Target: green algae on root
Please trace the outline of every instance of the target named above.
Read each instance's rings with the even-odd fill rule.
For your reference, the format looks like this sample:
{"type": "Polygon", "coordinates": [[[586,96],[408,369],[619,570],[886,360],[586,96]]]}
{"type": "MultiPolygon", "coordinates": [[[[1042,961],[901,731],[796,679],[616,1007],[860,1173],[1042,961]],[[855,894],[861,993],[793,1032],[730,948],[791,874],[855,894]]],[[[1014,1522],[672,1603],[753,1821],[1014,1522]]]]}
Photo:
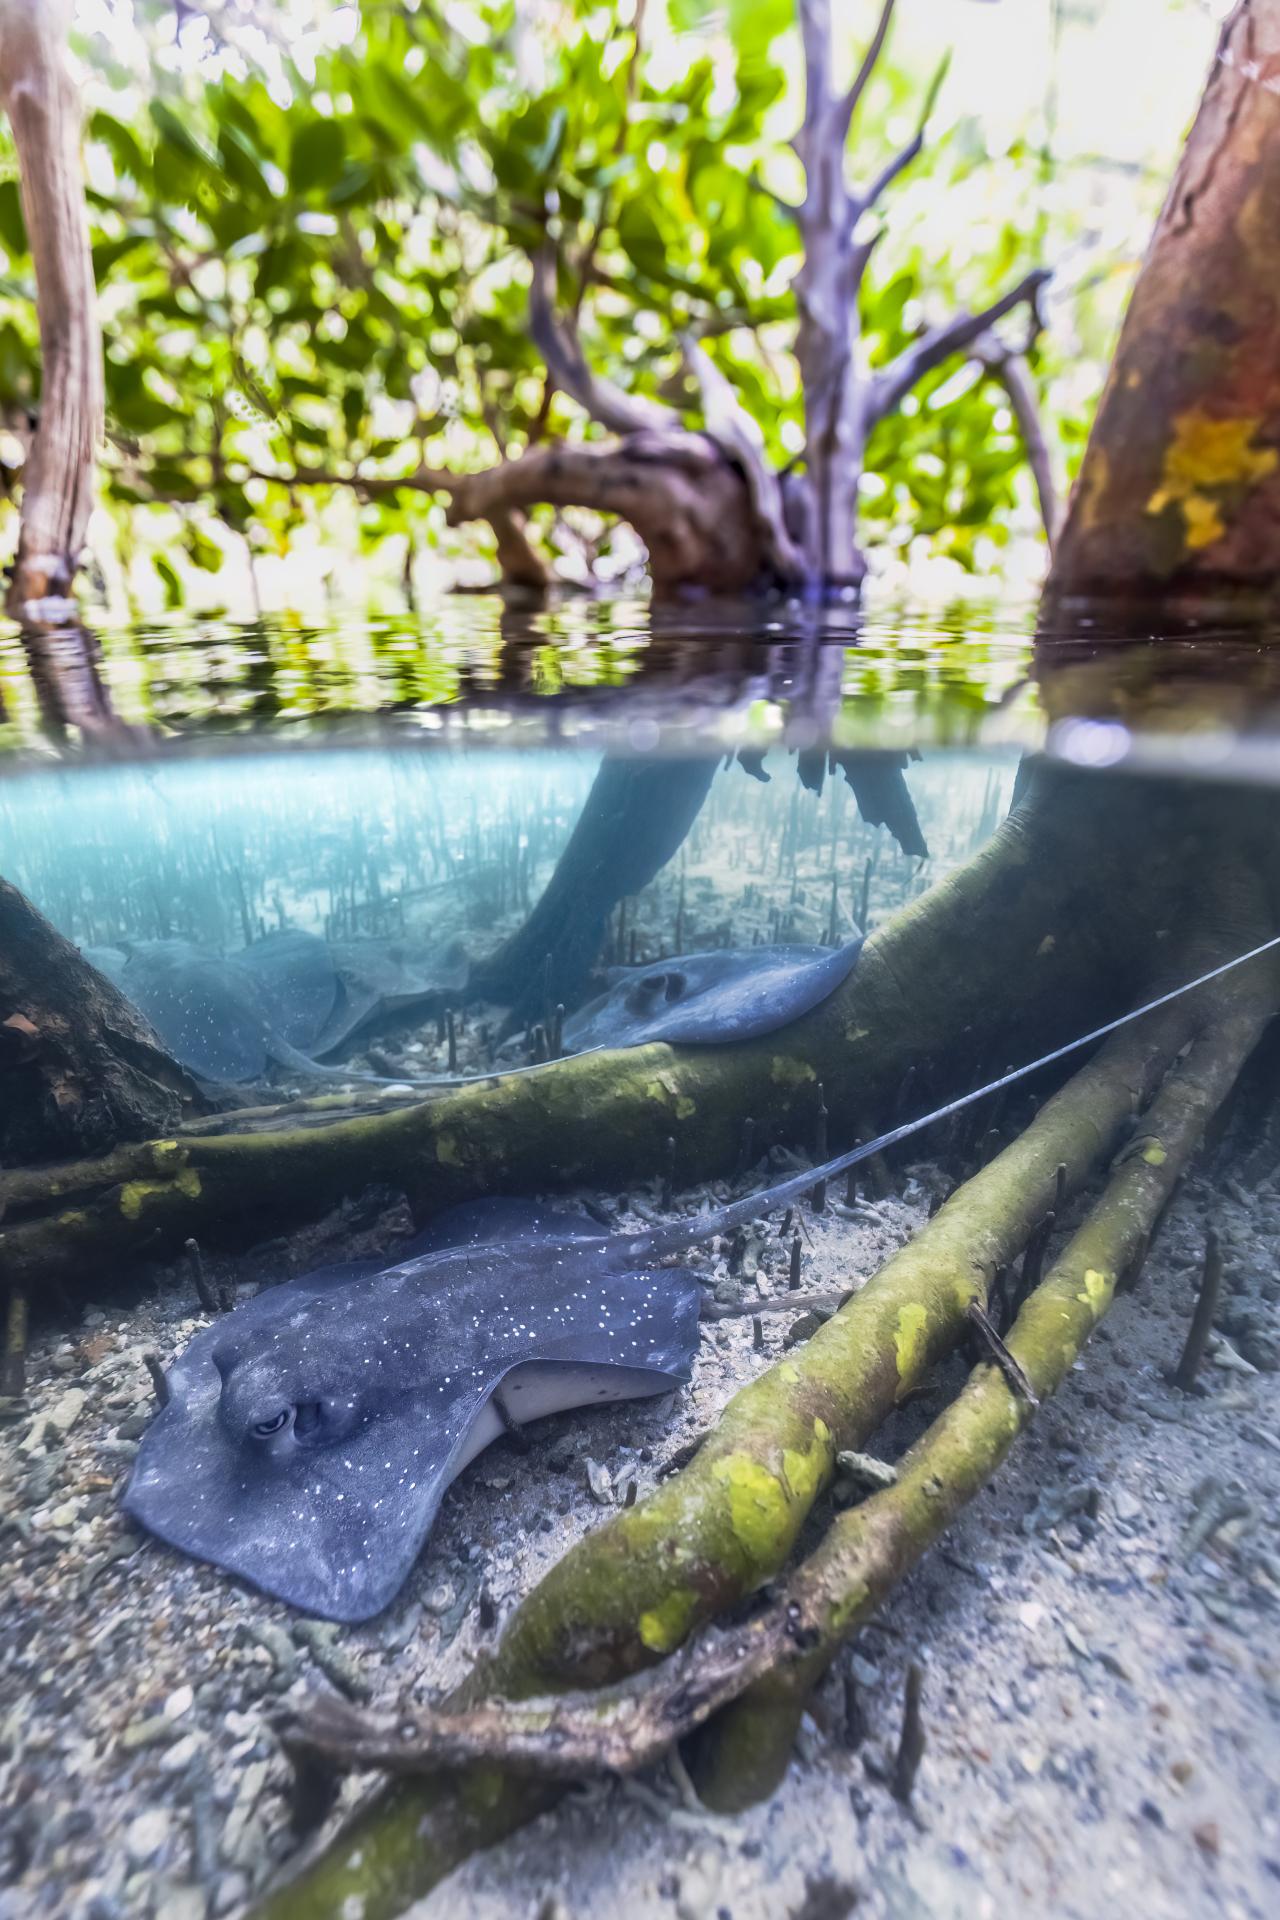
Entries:
{"type": "MultiPolygon", "coordinates": [[[[717,1811],[737,1810],[769,1795],[785,1773],[804,1703],[839,1647],[991,1477],[1034,1412],[1029,1402],[1013,1392],[999,1368],[986,1362],[975,1369],[963,1391],[900,1463],[897,1483],[839,1518],[818,1550],[789,1581],[779,1605],[792,1621],[791,1644],[760,1678],[710,1724],[700,1738],[696,1772],[700,1796],[717,1811]]],[[[1121,1155],[1096,1205],[1019,1313],[1005,1344],[1042,1402],[1059,1387],[1114,1298],[1117,1280],[1145,1248],[1182,1174],[1274,1011],[1274,981],[1264,986],[1219,988],[1221,1016],[1198,1036],[1185,1059],[1172,1067],[1143,1118],[1146,1150],[1121,1155]]]]}
{"type": "MultiPolygon", "coordinates": [[[[1064,1166],[1066,1190],[1074,1190],[1119,1143],[1125,1127],[1191,1030],[1194,1009],[1184,1001],[1118,1038],[1044,1106],[1023,1135],[950,1198],[936,1216],[816,1336],[737,1394],[693,1461],[636,1507],[621,1513],[569,1551],[517,1609],[495,1654],[446,1705],[461,1708],[495,1693],[511,1700],[612,1681],[652,1664],[690,1633],[780,1570],[840,1451],[860,1445],[901,1396],[959,1337],[970,1300],[984,1298],[995,1270],[1014,1256],[1056,1195],[1064,1166]],[[908,1347],[899,1344],[904,1308],[913,1331],[908,1347]]],[[[334,1840],[294,1868],[287,1882],[254,1910],[258,1920],[342,1920],[345,1900],[359,1896],[363,1920],[389,1920],[432,1888],[465,1855],[453,1846],[452,1808],[471,1849],[491,1844],[550,1803],[555,1787],[489,1764],[482,1774],[498,1778],[488,1813],[475,1808],[477,1769],[465,1767],[450,1779],[403,1780],[376,1793],[334,1840]]],[[[754,1642],[760,1669],[772,1664],[777,1647],[754,1642]]],[[[756,1669],[744,1654],[740,1670],[744,1683],[756,1669]]]]}

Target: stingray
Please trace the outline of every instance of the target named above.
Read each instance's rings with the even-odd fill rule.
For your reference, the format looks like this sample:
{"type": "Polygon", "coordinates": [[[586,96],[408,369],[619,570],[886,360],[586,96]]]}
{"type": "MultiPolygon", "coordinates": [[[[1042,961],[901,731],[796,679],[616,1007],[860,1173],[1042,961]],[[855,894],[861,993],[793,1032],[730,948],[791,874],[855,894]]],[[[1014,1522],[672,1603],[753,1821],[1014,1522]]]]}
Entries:
{"type": "Polygon", "coordinates": [[[638,968],[613,970],[607,991],[578,1010],[563,1026],[563,1047],[569,1054],[602,1047],[619,1048],[660,1041],[676,1044],[727,1044],[762,1036],[792,1022],[825,1000],[850,973],[864,945],[860,937],[837,949],[797,945],[774,945],[684,955],[638,968]]]}
{"type": "Polygon", "coordinates": [[[451,944],[443,953],[430,951],[405,939],[360,939],[331,943],[329,950],[337,974],[339,991],[333,1009],[307,1051],[327,1055],[357,1031],[375,1022],[461,994],[466,986],[469,966],[459,942],[451,944]]]}
{"type": "MultiPolygon", "coordinates": [[[[283,964],[277,976],[268,969],[262,980],[237,958],[221,958],[179,938],[138,942],[127,950],[88,947],[85,957],[116,984],[150,1024],[170,1054],[199,1079],[211,1083],[241,1083],[260,1079],[272,1063],[310,1074],[326,1072],[301,1050],[292,1035],[306,1036],[316,1002],[327,998],[326,1017],[337,991],[333,971],[322,966],[323,942],[317,957],[307,949],[293,955],[293,972],[301,978],[300,1009],[290,1005],[283,964]]],[[[274,936],[292,947],[304,936],[274,936]]]]}
{"type": "Polygon", "coordinates": [[[447,1486],[480,1451],[503,1432],[553,1412],[667,1392],[688,1381],[697,1347],[701,1288],[693,1272],[660,1261],[799,1198],[820,1179],[877,1150],[875,1141],[715,1210],[634,1233],[611,1233],[580,1215],[518,1199],[486,1199],[446,1211],[389,1263],[365,1260],[326,1267],[264,1291],[197,1334],[167,1374],[170,1396],[144,1437],[122,1504],[159,1538],[313,1614],[349,1622],[381,1612],[400,1589],[428,1536],[447,1486]]]}
{"type": "Polygon", "coordinates": [[[128,948],[88,948],[85,956],[112,980],[148,1020],[171,1055],[201,1080],[233,1085],[262,1079],[271,1064],[319,1078],[370,1078],[345,1069],[323,1066],[314,1055],[329,1052],[379,1015],[430,1001],[461,986],[465,969],[454,953],[438,959],[395,941],[347,942],[332,950],[317,936],[288,930],[267,936],[235,955],[224,958],[183,939],[144,940],[128,948]]]}
{"type": "Polygon", "coordinates": [[[125,1510],[159,1537],[315,1615],[357,1621],[383,1610],[403,1584],[432,1526],[446,1487],[472,1458],[507,1428],[564,1409],[671,1391],[688,1379],[697,1344],[700,1289],[691,1273],[657,1267],[634,1240],[604,1235],[594,1221],[518,1201],[493,1200],[453,1209],[407,1247],[394,1265],[350,1261],[265,1290],[196,1336],[168,1374],[171,1397],[145,1435],[124,1499],[125,1510]]]}

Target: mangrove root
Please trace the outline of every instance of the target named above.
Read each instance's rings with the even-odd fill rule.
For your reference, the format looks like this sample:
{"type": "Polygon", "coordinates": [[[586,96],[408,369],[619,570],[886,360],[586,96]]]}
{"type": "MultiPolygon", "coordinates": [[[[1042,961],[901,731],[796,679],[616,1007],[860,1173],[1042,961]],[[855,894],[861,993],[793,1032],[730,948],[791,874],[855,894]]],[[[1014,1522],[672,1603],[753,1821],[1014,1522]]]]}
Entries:
{"type": "MultiPolygon", "coordinates": [[[[771,1793],[785,1770],[804,1703],[844,1639],[871,1615],[891,1586],[914,1564],[994,1472],[1034,1410],[995,1364],[984,1364],[900,1464],[899,1482],[838,1519],[820,1548],[789,1582],[783,1601],[808,1644],[788,1662],[773,1668],[709,1728],[699,1755],[699,1790],[708,1804],[721,1809],[739,1807],[771,1793]]],[[[1143,1117],[1139,1150],[1121,1154],[1097,1203],[1018,1315],[1005,1344],[1040,1401],[1050,1396],[1066,1376],[1113,1297],[1119,1278],[1145,1244],[1204,1134],[1275,1009],[1275,969],[1255,963],[1247,978],[1229,978],[1215,990],[1216,1010],[1184,1058],[1171,1068],[1143,1117]]]]}
{"type": "Polygon", "coordinates": [[[849,979],[829,1000],[778,1035],[726,1047],[676,1050],[662,1045],[553,1061],[542,1071],[462,1088],[400,1109],[270,1130],[174,1134],[90,1160],[0,1175],[0,1266],[29,1289],[34,1309],[51,1280],[73,1293],[132,1258],[176,1253],[193,1234],[202,1244],[286,1229],[314,1216],[318,1193],[335,1202],[374,1183],[402,1188],[417,1220],[464,1199],[588,1184],[628,1188],[661,1169],[672,1138],[679,1185],[729,1172],[739,1158],[742,1114],[758,1115],[753,1151],[781,1141],[810,1140],[820,1078],[833,1139],[852,1137],[875,1111],[887,1112],[908,1066],[917,1065],[916,1098],[948,1093],[998,1046],[1033,1053],[1130,1000],[1150,964],[1143,924],[1176,911],[1186,865],[1150,808],[1057,776],[1034,791],[977,856],[871,937],[849,979]],[[1112,860],[1127,854],[1128,871],[1142,873],[1144,914],[1106,878],[1112,860]]]}
{"type": "MultiPolygon", "coordinates": [[[[804,1347],[740,1391],[691,1463],[646,1499],[579,1543],[517,1609],[496,1652],[437,1715],[362,1726],[307,1721],[306,1738],[349,1759],[417,1769],[467,1761],[456,1778],[402,1779],[370,1800],[340,1835],[264,1901],[261,1920],[340,1914],[348,1897],[361,1897],[368,1920],[394,1915],[458,1862],[460,1825],[489,1844],[550,1804],[555,1778],[593,1766],[612,1769],[703,1722],[728,1686],[746,1693],[707,1729],[713,1758],[723,1722],[735,1727],[723,1747],[747,1754],[747,1783],[713,1763],[707,1790],[713,1799],[743,1798],[785,1756],[805,1696],[853,1620],[843,1550],[828,1567],[825,1547],[789,1583],[781,1599],[735,1631],[712,1630],[641,1683],[553,1707],[529,1696],[615,1681],[651,1665],[780,1570],[840,1451],[856,1447],[966,1327],[968,1309],[1021,1247],[1049,1205],[1074,1190],[1110,1154],[1204,1014],[1199,995],[1119,1034],[1044,1107],[1023,1135],[952,1196],[925,1228],[804,1347]],[[509,1733],[514,1760],[494,1761],[509,1733]]],[[[874,1601],[985,1478],[1032,1410],[996,1367],[979,1366],[965,1394],[1000,1419],[975,1433],[976,1480],[951,1467],[953,1408],[904,1462],[899,1481],[835,1524],[830,1540],[867,1541],[854,1587],[874,1601]]],[[[1067,1365],[1065,1344],[1043,1338],[1046,1294],[1056,1315],[1064,1284],[1062,1263],[1022,1310],[1007,1345],[1037,1398],[1051,1391],[1067,1365]]],[[[1193,1098],[1180,1134],[1173,1090],[1151,1108],[1146,1134],[1160,1128],[1161,1149],[1127,1159],[1116,1180],[1154,1179],[1168,1165],[1164,1195],[1194,1145],[1205,1102],[1193,1098]]],[[[1100,1312],[1110,1291],[1069,1267],[1073,1292],[1100,1312]]],[[[1233,1073],[1264,1017],[1256,1013],[1228,1052],[1233,1073]]],[[[1130,1221],[1131,1201],[1108,1190],[1101,1217],[1130,1221]]],[[[1088,1330],[1066,1297],[1072,1360],[1088,1330]]],[[[1199,1047],[1169,1085],[1196,1089],[1199,1047]]]]}
{"type": "MultiPolygon", "coordinates": [[[[139,1014],[15,888],[0,878],[0,1159],[94,1152],[171,1127],[200,1103],[195,1085],[161,1047],[139,1014]]],[[[22,1203],[0,1191],[0,1217],[22,1203]]]]}

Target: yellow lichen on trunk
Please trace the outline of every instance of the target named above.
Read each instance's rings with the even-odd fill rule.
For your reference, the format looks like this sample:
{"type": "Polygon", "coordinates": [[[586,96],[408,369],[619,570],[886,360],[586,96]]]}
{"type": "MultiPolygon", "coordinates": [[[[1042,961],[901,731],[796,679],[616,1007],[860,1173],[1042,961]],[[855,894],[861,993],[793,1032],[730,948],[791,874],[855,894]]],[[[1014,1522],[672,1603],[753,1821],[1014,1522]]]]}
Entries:
{"type": "Polygon", "coordinates": [[[1280,582],[1274,530],[1280,510],[1280,229],[1273,212],[1280,199],[1280,92],[1262,76],[1280,69],[1280,0],[1240,0],[1223,31],[1199,112],[1136,283],[1054,560],[1049,587],[1057,594],[1115,593],[1126,598],[1237,589],[1270,594],[1280,582]]]}

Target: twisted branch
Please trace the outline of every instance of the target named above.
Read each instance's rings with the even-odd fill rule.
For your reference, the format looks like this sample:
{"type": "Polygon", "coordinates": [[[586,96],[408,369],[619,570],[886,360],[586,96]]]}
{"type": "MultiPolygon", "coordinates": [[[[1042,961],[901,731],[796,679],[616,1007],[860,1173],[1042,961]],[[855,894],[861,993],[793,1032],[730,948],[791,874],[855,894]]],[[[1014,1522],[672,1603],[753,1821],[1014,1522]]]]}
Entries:
{"type": "Polygon", "coordinates": [[[997,321],[1025,302],[1035,312],[1039,295],[1052,275],[1048,269],[1035,269],[988,306],[976,313],[961,312],[942,324],[926,331],[890,364],[872,377],[867,394],[868,423],[877,423],[900,405],[904,397],[925,375],[956,354],[973,346],[997,321]]]}

